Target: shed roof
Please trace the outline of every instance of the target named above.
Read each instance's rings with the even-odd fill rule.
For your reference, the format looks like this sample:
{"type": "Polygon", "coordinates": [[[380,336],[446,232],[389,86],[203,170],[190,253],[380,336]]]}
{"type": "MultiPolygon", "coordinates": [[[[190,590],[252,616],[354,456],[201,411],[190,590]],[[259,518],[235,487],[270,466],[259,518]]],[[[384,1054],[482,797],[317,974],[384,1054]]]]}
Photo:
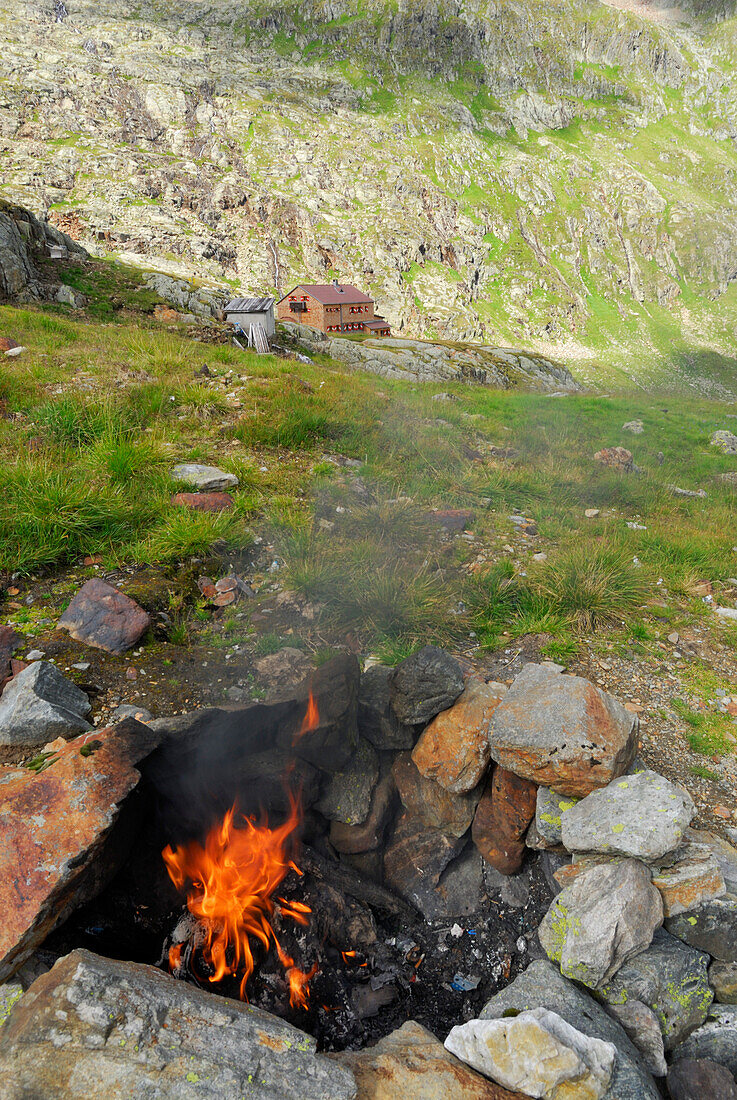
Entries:
{"type": "Polygon", "coordinates": [[[322,304],[331,305],[345,303],[371,303],[373,299],[351,284],[340,284],[336,285],[332,284],[299,284],[280,300],[282,301],[296,290],[303,290],[322,304]]]}
{"type": "Polygon", "coordinates": [[[250,298],[237,298],[230,301],[224,308],[224,313],[239,312],[252,313],[267,312],[274,306],[274,297],[252,297],[250,298]]]}
{"type": "Polygon", "coordinates": [[[382,318],[372,320],[363,322],[364,327],[373,329],[374,328],[379,329],[390,328],[390,323],[382,318]]]}

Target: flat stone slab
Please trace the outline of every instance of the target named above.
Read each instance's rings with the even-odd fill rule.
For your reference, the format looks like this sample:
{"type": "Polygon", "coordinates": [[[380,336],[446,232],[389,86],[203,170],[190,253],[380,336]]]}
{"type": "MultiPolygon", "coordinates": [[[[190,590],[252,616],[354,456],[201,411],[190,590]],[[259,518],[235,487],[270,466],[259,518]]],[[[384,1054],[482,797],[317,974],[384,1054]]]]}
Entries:
{"type": "Polygon", "coordinates": [[[189,508],[193,510],[209,513],[218,513],[232,510],[234,504],[233,497],[225,492],[182,492],[172,495],[171,500],[172,504],[189,508]]]}
{"type": "Polygon", "coordinates": [[[148,727],[129,719],[114,728],[94,731],[67,742],[55,741],[47,768],[39,773],[26,769],[5,769],[0,772],[0,912],[4,913],[0,929],[0,981],[6,980],[79,905],[95,896],[112,878],[128,850],[126,831],[117,832],[114,843],[106,844],[112,829],[118,820],[123,802],[139,782],[140,774],[135,765],[154,749],[161,737],[148,727]]]}
{"type": "Polygon", "coordinates": [[[607,1095],[608,1100],[661,1100],[661,1095],[641,1055],[618,1022],[610,1017],[605,1010],[584,991],[562,975],[556,966],[546,960],[536,960],[507,987],[492,997],[480,1014],[482,1019],[501,1019],[515,1011],[519,1012],[540,1007],[545,1007],[558,1014],[573,1027],[587,1035],[612,1043],[617,1048],[617,1057],[612,1078],[607,1095]]]}
{"type": "Polygon", "coordinates": [[[92,708],[87,695],[64,677],[54,665],[46,661],[38,661],[23,668],[6,686],[0,698],[0,761],[18,761],[58,737],[70,737],[92,729],[86,718],[92,708]]]}
{"type": "Polygon", "coordinates": [[[622,859],[595,866],[581,874],[554,899],[538,930],[539,939],[550,959],[559,963],[563,974],[591,988],[599,987],[610,981],[625,962],[649,946],[655,931],[662,923],[662,904],[659,893],[651,884],[649,870],[640,860],[622,859]]]}
{"type": "Polygon", "coordinates": [[[713,999],[707,976],[708,956],[685,945],[662,929],[658,929],[649,948],[627,961],[609,983],[597,990],[597,995],[611,1005],[625,1005],[636,999],[649,1007],[656,1015],[662,1032],[665,1051],[671,1050],[693,1030],[704,1022],[713,999]]]}
{"type": "Polygon", "coordinates": [[[598,852],[623,855],[645,860],[657,860],[678,847],[695,811],[693,802],[686,791],[654,772],[646,771],[616,779],[605,788],[590,794],[563,816],[561,830],[563,844],[569,851],[598,852]]]}
{"type": "Polygon", "coordinates": [[[522,672],[493,713],[491,728],[491,756],[501,766],[535,783],[571,797],[581,798],[626,772],[635,758],[637,747],[637,720],[614,698],[583,678],[548,672],[536,674],[522,672]]]}
{"type": "Polygon", "coordinates": [[[82,643],[119,656],[138,643],[150,624],[150,617],[135,601],[101,579],[94,578],[84,584],[76,594],[59,620],[58,626],[68,631],[71,637],[82,643]]]}
{"type": "Polygon", "coordinates": [[[42,975],[16,1005],[0,1033],[0,1081],[14,1083],[14,1096],[37,1097],[46,1100],[90,1100],[101,1096],[109,1100],[128,1100],[132,1097],[171,1100],[233,1100],[257,1096],[261,1100],[355,1100],[358,1091],[351,1071],[316,1053],[315,1039],[287,1023],[254,1006],[207,992],[147,965],[106,959],[85,950],[75,950],[42,975]]]}
{"type": "Polygon", "coordinates": [[[212,466],[192,463],[183,463],[175,466],[171,472],[172,480],[193,485],[201,492],[216,492],[236,488],[240,482],[235,475],[212,466]]]}
{"type": "Polygon", "coordinates": [[[470,679],[455,704],[435,717],[421,735],[412,753],[412,759],[423,776],[434,780],[448,791],[458,794],[468,792],[480,782],[486,772],[490,758],[489,728],[492,714],[508,689],[503,685],[470,679]]]}

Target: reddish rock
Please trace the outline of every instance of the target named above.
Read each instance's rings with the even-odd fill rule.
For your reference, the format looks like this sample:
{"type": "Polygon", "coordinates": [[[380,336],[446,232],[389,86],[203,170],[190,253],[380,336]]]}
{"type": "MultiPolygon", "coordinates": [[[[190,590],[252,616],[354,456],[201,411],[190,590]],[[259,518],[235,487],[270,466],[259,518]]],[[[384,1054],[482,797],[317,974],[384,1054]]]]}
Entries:
{"type": "Polygon", "coordinates": [[[472,837],[477,848],[485,860],[500,872],[508,875],[517,872],[522,865],[525,849],[524,834],[535,815],[537,789],[535,784],[500,767],[496,767],[486,786],[475,815],[472,827],[472,837]]]}
{"type": "Polygon", "coordinates": [[[115,874],[133,841],[132,823],[119,822],[123,827],[110,834],[119,818],[122,804],[141,779],[136,765],[154,749],[159,737],[147,726],[128,720],[113,728],[90,732],[67,742],[60,738],[52,746],[57,758],[39,774],[29,769],[5,769],[0,782],[0,911],[4,915],[0,929],[0,981],[5,981],[73,910],[96,895],[115,874]]]}
{"type": "Polygon", "coordinates": [[[166,324],[174,324],[179,322],[180,316],[176,310],[169,306],[161,304],[157,304],[154,309],[154,317],[160,322],[166,324]]]}
{"type": "Polygon", "coordinates": [[[456,509],[447,509],[443,510],[435,510],[430,513],[432,520],[445,529],[450,532],[460,532],[471,526],[475,518],[475,514],[472,510],[456,509]]]}
{"type": "Polygon", "coordinates": [[[663,903],[663,911],[666,918],[697,908],[703,902],[723,896],[727,891],[723,874],[715,856],[706,845],[694,843],[682,845],[670,866],[662,867],[653,874],[653,884],[660,891],[663,903]]]}
{"type": "Polygon", "coordinates": [[[605,448],[595,453],[594,459],[607,467],[630,473],[634,471],[634,463],[632,453],[624,447],[618,446],[617,447],[605,448]]]}
{"type": "Polygon", "coordinates": [[[73,598],[57,624],[68,631],[72,638],[87,645],[119,656],[137,643],[150,625],[149,615],[134,601],[101,579],[95,578],[85,583],[73,598]]]}
{"type": "Polygon", "coordinates": [[[433,780],[427,779],[421,775],[413,761],[410,753],[406,752],[398,755],[391,770],[402,802],[409,815],[427,828],[436,829],[455,837],[461,836],[471,825],[481,792],[480,786],[468,793],[459,795],[450,793],[433,780]]]}
{"type": "Polygon", "coordinates": [[[491,716],[507,690],[502,684],[470,680],[456,703],[433,719],[422,734],[412,753],[412,759],[420,772],[425,778],[434,780],[449,792],[458,794],[468,792],[478,784],[484,776],[490,760],[490,743],[489,736],[491,716]]]}
{"type": "Polygon", "coordinates": [[[183,492],[172,495],[170,503],[203,512],[216,513],[232,510],[234,502],[231,495],[224,492],[205,492],[199,493],[183,492]]]}
{"type": "Polygon", "coordinates": [[[0,352],[5,352],[13,349],[19,346],[17,343],[11,339],[7,337],[0,337],[0,352]]]}
{"type": "Polygon", "coordinates": [[[11,662],[14,652],[21,644],[23,640],[22,636],[15,631],[12,627],[5,625],[0,625],[0,680],[7,680],[11,672],[11,662]]]}
{"type": "Polygon", "coordinates": [[[437,889],[443,872],[464,847],[465,839],[452,837],[436,829],[427,828],[406,813],[400,820],[384,855],[384,868],[386,884],[431,920],[439,904],[437,889]]]}

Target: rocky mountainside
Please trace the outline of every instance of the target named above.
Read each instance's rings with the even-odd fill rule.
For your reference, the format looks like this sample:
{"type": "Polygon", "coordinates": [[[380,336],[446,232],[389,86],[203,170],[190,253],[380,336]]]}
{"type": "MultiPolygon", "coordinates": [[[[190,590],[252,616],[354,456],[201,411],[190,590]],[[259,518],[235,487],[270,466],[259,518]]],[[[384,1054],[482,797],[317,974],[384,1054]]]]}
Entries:
{"type": "Polygon", "coordinates": [[[297,279],[338,277],[370,287],[398,335],[472,340],[532,348],[579,365],[612,363],[628,377],[647,382],[667,360],[670,373],[700,386],[705,375],[731,389],[735,362],[714,363],[729,353],[737,326],[737,154],[737,88],[733,80],[736,24],[730,3],[627,9],[581,0],[313,0],[301,4],[220,0],[156,0],[140,7],[112,0],[0,0],[0,148],[3,195],[44,215],[86,245],[139,258],[151,267],[256,291],[287,290],[297,279]]]}

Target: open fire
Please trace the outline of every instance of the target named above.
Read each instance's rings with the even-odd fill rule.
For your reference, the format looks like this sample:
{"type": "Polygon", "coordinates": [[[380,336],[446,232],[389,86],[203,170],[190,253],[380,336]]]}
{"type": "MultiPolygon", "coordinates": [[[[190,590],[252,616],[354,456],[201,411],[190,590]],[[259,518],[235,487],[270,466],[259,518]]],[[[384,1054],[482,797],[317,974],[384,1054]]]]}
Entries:
{"type": "MultiPolygon", "coordinates": [[[[177,847],[166,845],[162,854],[169,876],[179,891],[187,890],[187,908],[197,922],[200,955],[208,972],[202,976],[190,962],[193,975],[215,984],[229,976],[239,978],[240,998],[247,1000],[247,985],[256,965],[252,941],[261,944],[266,953],[273,947],[286,974],[291,1008],[308,1008],[309,983],[319,967],[316,962],[308,972],[300,969],[280,941],[272,922],[278,907],[278,917],[308,926],[311,909],[306,903],[275,895],[290,870],[303,875],[295,861],[299,846],[298,831],[302,817],[300,797],[289,791],[290,811],[285,821],[276,827],[239,814],[234,805],[210,831],[203,844],[195,840],[177,847]]],[[[186,971],[184,943],[174,943],[169,950],[169,969],[176,976],[186,971]]],[[[315,728],[319,722],[318,708],[311,692],[308,707],[298,737],[315,728]]]]}

